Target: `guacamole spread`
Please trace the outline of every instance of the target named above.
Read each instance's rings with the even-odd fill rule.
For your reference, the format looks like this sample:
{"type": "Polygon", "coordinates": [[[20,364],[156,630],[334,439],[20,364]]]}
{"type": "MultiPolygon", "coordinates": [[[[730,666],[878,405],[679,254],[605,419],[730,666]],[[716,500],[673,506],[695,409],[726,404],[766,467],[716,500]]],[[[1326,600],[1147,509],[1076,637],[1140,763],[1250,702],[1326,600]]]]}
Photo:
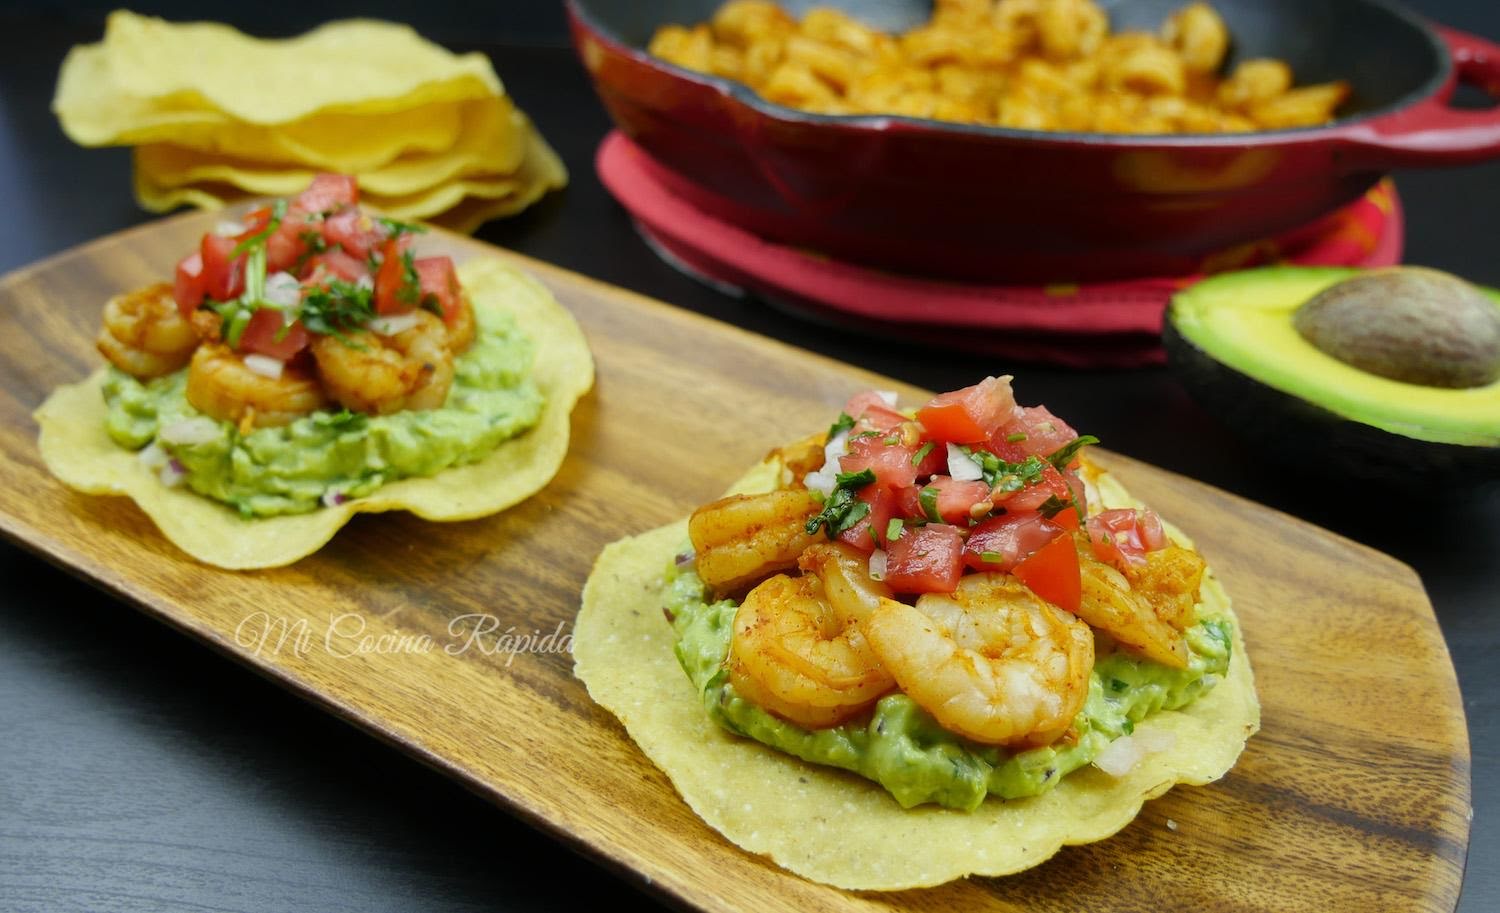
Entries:
{"type": "Polygon", "coordinates": [[[318,411],[283,427],[260,428],[242,435],[233,423],[215,421],[194,409],[186,400],[186,369],[144,383],[112,367],[104,388],[109,436],[121,447],[145,451],[142,458],[159,460],[165,467],[163,479],[234,507],[245,518],[301,513],[368,494],[386,483],[408,477],[434,475],[445,468],[481,460],[500,444],[537,424],[545,399],[531,378],[533,346],[510,314],[489,301],[473,301],[478,330],[473,346],[455,359],[455,379],[443,408],[376,416],[347,412],[318,411]]]}
{"type": "Polygon", "coordinates": [[[897,691],[880,699],[868,720],[859,718],[828,729],[808,730],[770,714],[737,693],[723,664],[729,650],[737,604],[729,600],[706,603],[706,588],[691,567],[671,566],[666,573],[662,599],[676,634],[675,654],[699,693],[711,718],[723,728],[811,762],[846,769],[878,782],[905,808],[927,803],[972,811],[989,795],[1009,799],[1040,795],[1055,786],[1066,774],[1093,761],[1111,741],[1133,732],[1135,724],[1157,711],[1181,708],[1213,688],[1229,668],[1233,630],[1229,617],[1206,616],[1184,634],[1190,653],[1188,667],[1179,671],[1119,650],[1101,651],[1094,664],[1088,697],[1074,724],[1079,740],[1016,752],[972,742],[946,731],[909,697],[897,691]]]}

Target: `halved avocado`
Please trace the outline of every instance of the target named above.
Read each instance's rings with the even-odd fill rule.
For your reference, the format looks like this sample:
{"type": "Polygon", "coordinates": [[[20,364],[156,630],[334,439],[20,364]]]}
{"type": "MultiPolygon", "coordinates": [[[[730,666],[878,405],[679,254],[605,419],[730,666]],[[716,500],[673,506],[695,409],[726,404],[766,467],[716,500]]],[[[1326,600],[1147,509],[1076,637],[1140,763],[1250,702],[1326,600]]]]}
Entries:
{"type": "MultiPolygon", "coordinates": [[[[1369,480],[1392,481],[1500,477],[1500,380],[1465,388],[1431,386],[1392,379],[1349,364],[1313,345],[1293,324],[1298,309],[1335,284],[1369,273],[1347,268],[1269,267],[1213,276],[1174,296],[1164,326],[1164,343],[1171,365],[1193,396],[1236,431],[1265,445],[1271,454],[1301,467],[1312,467],[1369,480]]],[[[1500,291],[1480,290],[1500,312],[1500,291]]]]}

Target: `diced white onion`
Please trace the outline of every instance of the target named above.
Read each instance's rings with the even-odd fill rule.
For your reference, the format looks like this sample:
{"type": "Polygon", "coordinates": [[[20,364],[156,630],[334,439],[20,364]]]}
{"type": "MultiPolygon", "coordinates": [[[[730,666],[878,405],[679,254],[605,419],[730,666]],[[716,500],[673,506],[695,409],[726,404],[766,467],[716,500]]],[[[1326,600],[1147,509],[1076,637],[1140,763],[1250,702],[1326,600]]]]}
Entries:
{"type": "Polygon", "coordinates": [[[884,579],[887,571],[888,554],[882,549],[875,549],[870,556],[868,566],[868,573],[871,578],[876,581],[880,581],[884,579]]]}
{"type": "Polygon", "coordinates": [[[841,431],[826,443],[824,448],[825,458],[825,469],[827,463],[834,462],[848,453],[848,431],[841,431]]]}
{"type": "Polygon", "coordinates": [[[374,287],[374,281],[372,276],[366,274],[359,277],[354,283],[356,287],[365,290],[372,291],[374,287]]]}
{"type": "Polygon", "coordinates": [[[1146,730],[1138,733],[1117,738],[1106,746],[1093,761],[1094,765],[1110,776],[1119,777],[1126,775],[1146,756],[1168,749],[1175,743],[1175,734],[1164,731],[1146,730]]]}
{"type": "Polygon", "coordinates": [[[368,328],[379,335],[388,336],[393,336],[410,329],[416,325],[419,319],[417,311],[411,311],[406,313],[372,318],[367,324],[368,328]]]}
{"type": "Polygon", "coordinates": [[[807,474],[804,478],[804,485],[808,490],[819,492],[824,498],[831,497],[836,484],[836,476],[841,470],[839,459],[848,453],[848,431],[843,431],[836,435],[824,445],[825,463],[818,471],[807,474]]]}
{"type": "Polygon", "coordinates": [[[825,499],[831,496],[836,484],[835,478],[833,474],[820,470],[815,472],[808,473],[804,478],[804,485],[808,490],[820,493],[825,499]]]}
{"type": "Polygon", "coordinates": [[[214,229],[214,234],[223,237],[234,237],[245,233],[248,229],[244,224],[236,221],[226,220],[218,222],[214,229]]]}
{"type": "Polygon", "coordinates": [[[974,481],[982,479],[983,475],[982,468],[972,457],[967,454],[958,446],[952,443],[947,443],[947,462],[949,474],[955,481],[974,481]]]}
{"type": "Polygon", "coordinates": [[[196,417],[177,421],[161,429],[158,436],[161,441],[170,445],[192,445],[205,443],[216,439],[222,434],[218,423],[206,417],[196,417]]]}
{"type": "Polygon", "coordinates": [[[186,478],[187,472],[185,467],[177,459],[169,459],[166,464],[161,467],[158,473],[158,479],[164,487],[174,488],[180,486],[186,478]]]}
{"type": "Polygon", "coordinates": [[[896,408],[898,400],[898,394],[894,391],[875,391],[885,403],[889,407],[896,408]]]}
{"type": "Polygon", "coordinates": [[[274,358],[258,354],[249,354],[244,356],[243,360],[246,367],[253,372],[262,376],[275,380],[280,379],[285,367],[285,362],[274,358]]]}
{"type": "Polygon", "coordinates": [[[139,451],[137,457],[142,467],[153,472],[158,470],[168,462],[169,456],[156,441],[152,441],[148,446],[139,451]]]}
{"type": "Polygon", "coordinates": [[[297,279],[288,272],[277,272],[267,277],[262,297],[265,302],[280,308],[289,308],[295,306],[300,301],[301,293],[301,286],[297,279]]]}
{"type": "Polygon", "coordinates": [[[1143,748],[1132,735],[1126,735],[1112,741],[1094,758],[1093,765],[1112,777],[1120,777],[1129,773],[1143,757],[1143,748]]]}

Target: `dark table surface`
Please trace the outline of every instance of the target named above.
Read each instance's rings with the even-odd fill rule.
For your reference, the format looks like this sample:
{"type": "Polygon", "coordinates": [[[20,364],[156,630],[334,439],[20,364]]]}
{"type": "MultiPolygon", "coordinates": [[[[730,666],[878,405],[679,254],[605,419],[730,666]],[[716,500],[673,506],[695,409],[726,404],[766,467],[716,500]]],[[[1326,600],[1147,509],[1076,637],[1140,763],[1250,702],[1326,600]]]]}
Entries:
{"type": "MultiPolygon", "coordinates": [[[[544,909],[573,906],[577,884],[612,877],[438,775],[14,546],[0,548],[0,910],[544,909]]],[[[1392,554],[1420,572],[1447,638],[1464,698],[1472,746],[1475,815],[1461,911],[1500,911],[1500,574],[1500,485],[1452,496],[1348,489],[1264,464],[1190,400],[1166,371],[1072,372],[1023,365],[1025,391],[1118,450],[1279,508],[1392,554]]],[[[563,39],[556,7],[495,4],[477,25],[440,2],[426,11],[436,38],[489,51],[508,88],[561,153],[572,172],[572,186],[531,211],[480,230],[481,238],[803,347],[932,388],[948,389],[1014,366],[845,336],[706,289],[662,264],[647,250],[592,173],[592,153],[609,124],[563,39]]],[[[58,64],[70,44],[97,39],[103,10],[54,2],[30,9],[0,8],[0,272],[149,218],[130,198],[128,152],[76,148],[63,137],[48,107],[58,64]]],[[[1500,164],[1396,176],[1409,214],[1407,258],[1500,286],[1500,164]]],[[[1425,0],[1414,5],[1434,20],[1500,38],[1500,5],[1491,0],[1425,0]]],[[[292,31],[332,12],[280,3],[285,15],[271,31],[292,31]]],[[[618,885],[612,904],[654,910],[656,902],[618,885]]],[[[250,6],[211,11],[253,28],[250,6]]],[[[375,2],[363,8],[411,19],[418,11],[375,2]]]]}

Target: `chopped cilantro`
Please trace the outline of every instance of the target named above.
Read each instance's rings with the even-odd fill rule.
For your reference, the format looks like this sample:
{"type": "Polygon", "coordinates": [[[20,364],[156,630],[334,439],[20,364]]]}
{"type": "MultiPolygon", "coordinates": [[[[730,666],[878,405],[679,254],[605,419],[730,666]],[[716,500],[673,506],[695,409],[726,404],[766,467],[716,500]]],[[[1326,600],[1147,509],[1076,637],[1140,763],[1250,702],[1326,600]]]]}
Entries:
{"type": "Polygon", "coordinates": [[[1128,735],[1133,733],[1135,726],[1134,721],[1127,718],[1123,721],[1122,728],[1124,733],[1128,735]]]}
{"type": "Polygon", "coordinates": [[[1038,511],[1045,518],[1050,520],[1059,513],[1067,508],[1073,503],[1071,498],[1067,499],[1061,498],[1054,494],[1050,496],[1038,507],[1038,511]]]}
{"type": "Polygon", "coordinates": [[[911,460],[911,465],[916,466],[920,465],[925,458],[931,453],[935,445],[933,441],[928,441],[914,454],[911,460]]]}
{"type": "Polygon", "coordinates": [[[900,538],[904,528],[903,520],[899,518],[893,518],[888,522],[885,534],[885,540],[887,544],[900,538]]]}
{"type": "Polygon", "coordinates": [[[1086,446],[1099,443],[1099,439],[1091,435],[1082,435],[1060,448],[1047,458],[1054,467],[1061,470],[1069,465],[1079,450],[1086,446]]]}
{"type": "Polygon", "coordinates": [[[987,563],[993,563],[997,564],[1005,562],[1004,556],[1000,552],[985,550],[980,553],[981,560],[987,563]]]}
{"type": "Polygon", "coordinates": [[[1018,443],[1027,440],[1028,436],[1025,432],[1016,432],[1007,435],[1006,440],[1009,443],[1018,443]]]}
{"type": "Polygon", "coordinates": [[[238,243],[233,250],[231,256],[236,257],[246,254],[258,249],[263,250],[268,238],[279,229],[287,210],[287,200],[278,198],[273,205],[269,220],[262,230],[238,243]]]}
{"type": "Polygon", "coordinates": [[[838,417],[828,430],[827,439],[831,440],[840,434],[849,431],[854,426],[854,419],[845,412],[841,412],[838,417]]]}
{"type": "Polygon", "coordinates": [[[832,539],[851,528],[869,513],[870,505],[857,497],[856,492],[875,481],[875,474],[870,468],[858,472],[838,473],[835,477],[835,487],[818,514],[808,520],[805,529],[808,534],[815,534],[820,527],[824,528],[828,538],[832,539]]]}
{"type": "Polygon", "coordinates": [[[937,504],[939,489],[933,486],[925,486],[919,493],[919,502],[924,514],[929,521],[935,523],[942,523],[943,519],[938,511],[937,504]]]}
{"type": "Polygon", "coordinates": [[[366,425],[368,418],[365,414],[351,411],[346,408],[334,413],[319,412],[312,416],[313,422],[319,426],[337,430],[357,430],[362,428],[366,425]]]}
{"type": "Polygon", "coordinates": [[[1013,463],[1005,461],[989,451],[977,448],[972,449],[964,448],[967,453],[980,465],[984,481],[998,494],[1012,493],[1039,482],[1048,464],[1038,456],[1028,456],[1024,461],[1013,463]]]}
{"type": "Polygon", "coordinates": [[[420,278],[415,267],[413,251],[408,250],[401,253],[402,261],[402,271],[400,284],[396,292],[396,297],[398,301],[409,306],[415,307],[421,304],[421,293],[420,278]]]}
{"type": "Polygon", "coordinates": [[[428,232],[427,226],[402,221],[382,216],[375,216],[374,220],[386,229],[389,237],[394,238],[404,234],[419,234],[428,232]]]}
{"type": "MultiPolygon", "coordinates": [[[[321,233],[311,229],[305,229],[297,235],[304,246],[303,250],[298,256],[292,269],[293,275],[300,275],[307,263],[312,257],[326,252],[331,248],[321,233]]],[[[336,243],[333,247],[340,247],[336,243]]]]}
{"type": "Polygon", "coordinates": [[[1112,678],[1110,681],[1110,690],[1115,693],[1123,693],[1128,687],[1128,683],[1120,679],[1112,678]]]}
{"type": "Polygon", "coordinates": [[[899,435],[890,435],[883,439],[884,446],[893,446],[900,443],[901,439],[899,435]]]}
{"type": "Polygon", "coordinates": [[[309,332],[342,337],[345,332],[361,328],[364,323],[375,316],[372,300],[372,290],[340,279],[330,279],[325,284],[308,290],[301,302],[300,318],[309,332]]]}

